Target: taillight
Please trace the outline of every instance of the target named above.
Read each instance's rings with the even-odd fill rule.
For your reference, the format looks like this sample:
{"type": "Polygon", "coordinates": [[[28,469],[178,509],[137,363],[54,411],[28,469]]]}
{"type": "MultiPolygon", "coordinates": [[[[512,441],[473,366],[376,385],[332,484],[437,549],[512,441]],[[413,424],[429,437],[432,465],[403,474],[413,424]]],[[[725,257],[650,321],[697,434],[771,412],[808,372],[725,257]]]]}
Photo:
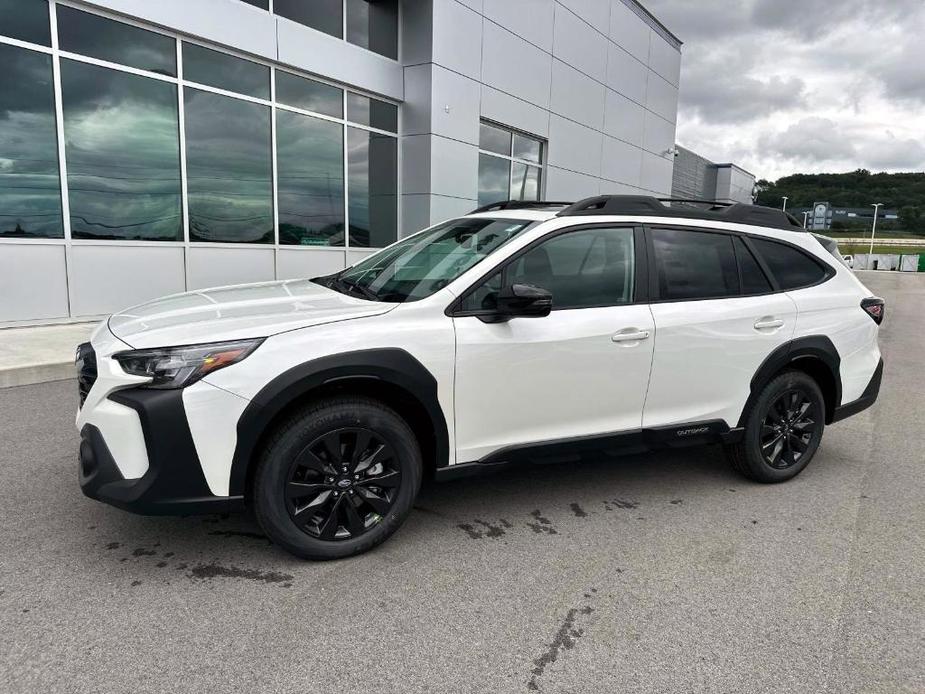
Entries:
{"type": "Polygon", "coordinates": [[[861,307],[878,325],[882,323],[885,313],[885,303],[883,299],[875,297],[869,297],[871,298],[866,298],[861,301],[861,307]]]}

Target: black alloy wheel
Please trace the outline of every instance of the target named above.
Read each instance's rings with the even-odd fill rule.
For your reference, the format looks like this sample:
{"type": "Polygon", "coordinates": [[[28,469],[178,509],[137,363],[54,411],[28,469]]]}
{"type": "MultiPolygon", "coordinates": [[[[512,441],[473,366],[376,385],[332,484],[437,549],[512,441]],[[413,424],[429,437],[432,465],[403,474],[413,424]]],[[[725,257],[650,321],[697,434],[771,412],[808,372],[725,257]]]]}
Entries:
{"type": "Polygon", "coordinates": [[[802,457],[809,449],[817,429],[818,414],[814,402],[807,393],[797,387],[784,392],[771,402],[761,427],[760,440],[762,454],[767,464],[776,469],[787,469],[799,463],[802,457]]]}
{"type": "Polygon", "coordinates": [[[352,427],[338,429],[318,437],[304,448],[291,464],[285,491],[288,512],[294,523],[305,533],[320,540],[337,541],[357,538],[379,523],[393,505],[403,477],[394,451],[382,437],[367,428],[352,427]]]}
{"type": "Polygon", "coordinates": [[[812,460],[821,443],[826,421],[826,402],[819,385],[810,375],[802,371],[788,370],[771,379],[760,391],[744,417],[744,433],[739,441],[725,446],[728,459],[736,471],[754,481],[765,483],[777,483],[786,481],[800,474],[812,460]]]}

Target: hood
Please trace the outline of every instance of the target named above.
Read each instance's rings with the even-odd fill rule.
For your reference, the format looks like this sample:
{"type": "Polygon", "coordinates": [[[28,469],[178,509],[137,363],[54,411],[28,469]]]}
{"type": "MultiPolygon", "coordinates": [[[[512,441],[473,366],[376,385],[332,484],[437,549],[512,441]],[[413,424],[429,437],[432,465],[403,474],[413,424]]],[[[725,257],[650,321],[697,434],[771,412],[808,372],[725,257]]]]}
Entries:
{"type": "Polygon", "coordinates": [[[174,295],[132,307],[110,317],[109,328],[114,335],[135,348],[149,348],[264,337],[291,330],[349,319],[381,315],[395,308],[398,304],[369,301],[345,295],[307,280],[292,280],[214,288],[174,295]]]}

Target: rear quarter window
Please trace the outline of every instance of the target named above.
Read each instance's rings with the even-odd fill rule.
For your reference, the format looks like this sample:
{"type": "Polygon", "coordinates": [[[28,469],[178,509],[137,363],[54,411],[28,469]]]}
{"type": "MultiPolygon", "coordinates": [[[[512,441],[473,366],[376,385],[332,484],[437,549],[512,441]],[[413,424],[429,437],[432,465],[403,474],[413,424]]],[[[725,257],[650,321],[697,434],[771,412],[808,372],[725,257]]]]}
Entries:
{"type": "Polygon", "coordinates": [[[829,271],[823,265],[808,254],[793,247],[773,241],[751,237],[751,242],[773,275],[781,290],[792,290],[817,284],[826,279],[829,271]]]}

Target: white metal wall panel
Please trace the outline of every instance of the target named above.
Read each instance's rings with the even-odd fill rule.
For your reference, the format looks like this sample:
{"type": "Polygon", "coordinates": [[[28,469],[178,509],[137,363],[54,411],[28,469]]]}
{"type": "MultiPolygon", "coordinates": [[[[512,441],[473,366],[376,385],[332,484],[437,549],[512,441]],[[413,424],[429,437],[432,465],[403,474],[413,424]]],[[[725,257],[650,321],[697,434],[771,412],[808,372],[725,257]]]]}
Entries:
{"type": "Polygon", "coordinates": [[[275,253],[273,248],[229,248],[225,247],[217,248],[196,246],[189,250],[189,269],[188,284],[190,290],[237,284],[271,281],[275,279],[275,253]]]}
{"type": "Polygon", "coordinates": [[[343,269],[345,265],[345,253],[342,249],[334,250],[310,249],[282,249],[278,252],[277,261],[277,276],[280,280],[311,278],[329,274],[343,269]]]}
{"type": "Polygon", "coordinates": [[[2,244],[0,248],[0,323],[18,321],[64,318],[68,316],[68,307],[65,252],[64,245],[40,244],[2,244]]]}
{"type": "Polygon", "coordinates": [[[71,308],[73,317],[107,314],[166,295],[185,291],[183,248],[179,246],[151,245],[75,245],[71,248],[71,308]]]}

